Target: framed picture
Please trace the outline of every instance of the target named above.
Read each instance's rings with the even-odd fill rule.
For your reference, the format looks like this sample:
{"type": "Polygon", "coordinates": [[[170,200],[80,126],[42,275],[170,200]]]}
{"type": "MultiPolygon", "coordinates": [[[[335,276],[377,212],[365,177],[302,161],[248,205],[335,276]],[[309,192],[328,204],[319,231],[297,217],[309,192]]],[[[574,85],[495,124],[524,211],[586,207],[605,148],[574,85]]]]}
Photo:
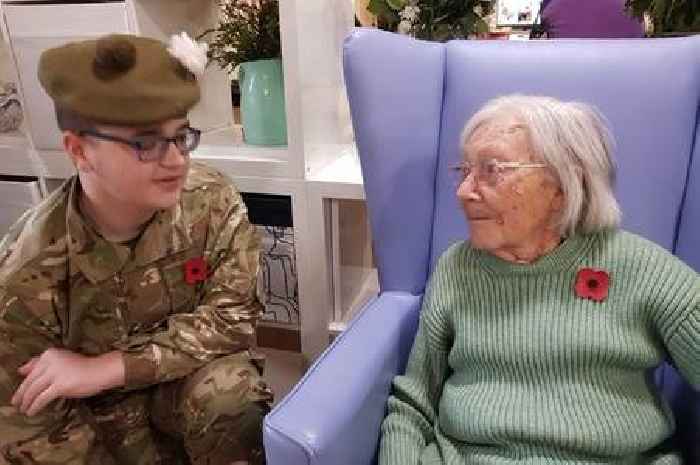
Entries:
{"type": "Polygon", "coordinates": [[[539,22],[538,14],[542,0],[497,0],[497,26],[532,26],[536,21],[539,22]]]}

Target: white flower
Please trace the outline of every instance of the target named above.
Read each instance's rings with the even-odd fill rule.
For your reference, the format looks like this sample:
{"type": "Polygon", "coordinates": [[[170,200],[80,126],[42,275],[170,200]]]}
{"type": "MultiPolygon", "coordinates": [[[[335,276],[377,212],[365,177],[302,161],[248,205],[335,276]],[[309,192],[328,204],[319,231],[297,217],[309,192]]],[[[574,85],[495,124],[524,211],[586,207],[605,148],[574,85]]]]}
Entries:
{"type": "Polygon", "coordinates": [[[412,28],[412,24],[411,22],[406,20],[401,20],[398,25],[397,30],[398,33],[407,35],[410,34],[412,28]]]}
{"type": "Polygon", "coordinates": [[[420,8],[417,6],[412,6],[408,5],[399,14],[401,19],[409,22],[414,23],[418,20],[418,16],[420,12],[420,8]]]}
{"type": "Polygon", "coordinates": [[[185,67],[197,77],[201,77],[204,73],[207,63],[207,58],[208,44],[204,43],[199,43],[190,38],[185,31],[180,34],[171,36],[170,45],[168,49],[171,55],[178,59],[182,64],[185,67]]]}

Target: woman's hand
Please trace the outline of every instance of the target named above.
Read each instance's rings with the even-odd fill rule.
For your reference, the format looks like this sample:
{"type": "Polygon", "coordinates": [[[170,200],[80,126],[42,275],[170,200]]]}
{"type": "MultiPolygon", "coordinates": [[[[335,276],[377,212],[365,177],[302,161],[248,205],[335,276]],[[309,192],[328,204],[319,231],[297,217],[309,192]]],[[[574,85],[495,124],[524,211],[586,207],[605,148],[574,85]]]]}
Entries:
{"type": "Polygon", "coordinates": [[[18,370],[25,378],[13,396],[11,403],[28,416],[32,416],[39,412],[54,400],[62,398],[83,398],[93,396],[103,391],[124,385],[125,371],[123,360],[120,352],[111,352],[103,355],[90,357],[66,350],[53,348],[45,351],[41,356],[33,358],[18,370]]]}

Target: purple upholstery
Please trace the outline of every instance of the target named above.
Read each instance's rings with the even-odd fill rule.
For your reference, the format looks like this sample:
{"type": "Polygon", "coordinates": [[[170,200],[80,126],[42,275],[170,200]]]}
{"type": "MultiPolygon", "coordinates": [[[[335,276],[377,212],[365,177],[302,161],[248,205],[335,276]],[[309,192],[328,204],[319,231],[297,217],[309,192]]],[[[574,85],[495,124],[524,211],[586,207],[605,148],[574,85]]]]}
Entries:
{"type": "Polygon", "coordinates": [[[264,439],[268,465],[352,465],[371,464],[374,459],[379,424],[383,418],[391,381],[396,373],[403,371],[417,326],[421,298],[405,293],[384,292],[380,297],[370,302],[363,311],[316,362],[298,384],[264,420],[264,439]]]}
{"type": "Polygon", "coordinates": [[[415,41],[407,42],[405,36],[385,33],[377,46],[359,46],[362,41],[376,41],[373,36],[364,36],[369,31],[361,31],[349,40],[345,50],[346,69],[352,65],[352,72],[346,75],[350,103],[357,144],[363,154],[363,159],[373,160],[371,169],[363,169],[366,195],[373,200],[368,203],[375,243],[382,245],[373,250],[378,265],[381,289],[385,291],[400,290],[416,294],[423,293],[428,271],[434,202],[434,189],[443,95],[444,46],[440,44],[415,41]],[[406,222],[406,201],[410,202],[410,216],[418,221],[406,222]],[[368,105],[364,102],[376,102],[378,106],[368,105]]]}
{"type": "Polygon", "coordinates": [[[686,190],[684,206],[679,221],[679,230],[676,249],[676,254],[696,270],[700,270],[700,117],[699,115],[695,136],[695,146],[692,160],[689,170],[689,178],[686,186],[686,190]]]}
{"type": "MultiPolygon", "coordinates": [[[[700,268],[700,150],[695,143],[700,92],[700,37],[653,40],[492,42],[460,41],[443,44],[418,42],[405,37],[370,29],[357,29],[345,42],[345,76],[364,179],[382,293],[319,359],[292,393],[265,419],[265,442],[270,465],[324,464],[333,465],[371,465],[392,377],[402,371],[415,329],[416,310],[433,262],[450,243],[468,237],[467,227],[457,203],[446,167],[459,158],[458,135],[465,120],[489,98],[512,92],[545,94],[593,103],[607,116],[618,143],[617,156],[619,166],[617,194],[624,213],[624,226],[675,252],[696,270],[700,268]]],[[[666,364],[652,374],[676,412],[680,432],[674,439],[684,450],[688,464],[700,463],[700,398],[666,364]]]]}
{"type": "MultiPolygon", "coordinates": [[[[676,236],[676,228],[695,131],[697,110],[700,99],[700,57],[694,58],[700,39],[680,39],[585,41],[480,41],[452,42],[446,46],[445,90],[438,171],[443,174],[460,156],[459,135],[465,120],[488,100],[499,95],[511,93],[542,94],[594,104],[608,119],[617,142],[618,179],[617,196],[623,208],[623,227],[646,237],[671,250],[676,236]]],[[[437,186],[431,264],[448,245],[465,237],[466,221],[459,211],[451,179],[440,175],[437,186]]],[[[358,139],[361,156],[365,157],[358,139]]]]}
{"type": "Polygon", "coordinates": [[[543,8],[541,14],[542,22],[548,33],[549,38],[642,38],[644,34],[644,27],[641,21],[631,17],[625,10],[625,0],[550,0],[543,8]]]}

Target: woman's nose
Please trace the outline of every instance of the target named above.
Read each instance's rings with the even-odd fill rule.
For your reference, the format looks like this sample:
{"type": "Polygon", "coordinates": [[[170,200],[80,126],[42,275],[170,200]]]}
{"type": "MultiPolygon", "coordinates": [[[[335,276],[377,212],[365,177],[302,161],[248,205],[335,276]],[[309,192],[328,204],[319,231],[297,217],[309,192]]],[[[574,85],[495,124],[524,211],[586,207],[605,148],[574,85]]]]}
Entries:
{"type": "Polygon", "coordinates": [[[481,197],[477,190],[477,185],[474,173],[470,173],[467,177],[465,177],[459,185],[457,189],[457,197],[463,200],[480,200],[481,197]]]}

